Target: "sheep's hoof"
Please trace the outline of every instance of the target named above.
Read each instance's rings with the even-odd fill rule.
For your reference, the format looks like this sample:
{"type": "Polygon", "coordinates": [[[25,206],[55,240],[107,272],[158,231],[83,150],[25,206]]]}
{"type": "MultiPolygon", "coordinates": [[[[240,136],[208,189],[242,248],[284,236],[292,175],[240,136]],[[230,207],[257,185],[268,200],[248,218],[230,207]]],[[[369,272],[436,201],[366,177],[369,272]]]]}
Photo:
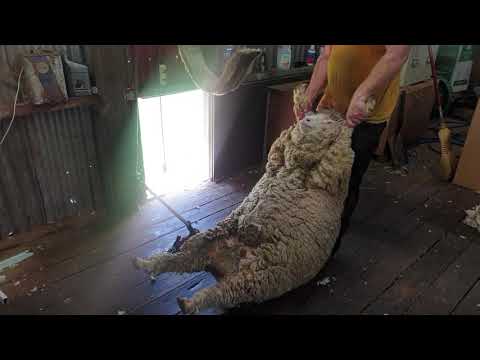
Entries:
{"type": "Polygon", "coordinates": [[[188,299],[179,297],[178,299],[177,297],[177,302],[183,314],[187,315],[194,314],[196,311],[192,301],[188,299]]]}
{"type": "Polygon", "coordinates": [[[140,270],[141,269],[140,264],[139,258],[136,257],[131,259],[132,263],[132,264],[136,270],[140,270]]]}
{"type": "Polygon", "coordinates": [[[150,261],[137,257],[132,259],[132,263],[136,270],[142,270],[145,272],[149,274],[153,271],[152,266],[150,261]]]}

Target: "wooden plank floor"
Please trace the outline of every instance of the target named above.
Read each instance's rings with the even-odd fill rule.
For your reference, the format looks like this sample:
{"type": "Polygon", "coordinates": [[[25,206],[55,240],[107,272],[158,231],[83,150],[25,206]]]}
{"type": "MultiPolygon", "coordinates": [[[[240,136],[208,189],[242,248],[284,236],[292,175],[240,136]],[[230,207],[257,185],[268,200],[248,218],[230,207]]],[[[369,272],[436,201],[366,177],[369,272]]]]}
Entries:
{"type": "MultiPolygon", "coordinates": [[[[258,305],[247,305],[225,312],[219,309],[208,309],[201,314],[245,315],[250,314],[480,314],[480,234],[462,223],[464,212],[480,202],[480,194],[439,181],[437,155],[424,146],[416,148],[416,157],[412,157],[407,174],[396,174],[384,164],[374,162],[366,175],[359,205],[338,253],[313,281],[277,299],[258,305]],[[318,280],[329,279],[324,286],[318,280]]],[[[124,310],[127,314],[172,315],[180,313],[175,299],[179,296],[190,296],[199,289],[216,283],[209,273],[181,274],[162,274],[154,283],[131,267],[131,258],[166,250],[178,236],[187,234],[182,224],[159,203],[151,202],[130,218],[119,224],[106,224],[80,229],[66,229],[15,249],[0,252],[0,260],[26,249],[32,250],[34,255],[14,268],[3,272],[7,279],[0,287],[9,297],[10,304],[0,306],[0,314],[115,314],[124,310]]],[[[246,196],[261,174],[252,170],[220,184],[207,184],[198,189],[168,198],[169,203],[202,230],[212,227],[231,212],[246,196]]]]}

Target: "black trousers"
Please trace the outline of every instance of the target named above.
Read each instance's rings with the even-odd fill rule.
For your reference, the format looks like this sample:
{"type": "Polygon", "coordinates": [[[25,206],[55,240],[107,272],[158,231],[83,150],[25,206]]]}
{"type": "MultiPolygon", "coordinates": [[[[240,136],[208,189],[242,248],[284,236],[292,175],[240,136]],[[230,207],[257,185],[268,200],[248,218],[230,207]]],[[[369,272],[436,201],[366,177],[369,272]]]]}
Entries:
{"type": "Polygon", "coordinates": [[[333,254],[340,248],[341,239],[347,230],[350,222],[351,217],[357,205],[359,199],[360,187],[363,177],[369,166],[379,142],[380,136],[386,125],[386,122],[379,124],[372,124],[364,122],[354,128],[352,136],[351,146],[355,154],[354,162],[352,166],[351,176],[349,184],[348,194],[344,204],[344,208],[341,221],[341,229],[333,250],[333,254]]]}

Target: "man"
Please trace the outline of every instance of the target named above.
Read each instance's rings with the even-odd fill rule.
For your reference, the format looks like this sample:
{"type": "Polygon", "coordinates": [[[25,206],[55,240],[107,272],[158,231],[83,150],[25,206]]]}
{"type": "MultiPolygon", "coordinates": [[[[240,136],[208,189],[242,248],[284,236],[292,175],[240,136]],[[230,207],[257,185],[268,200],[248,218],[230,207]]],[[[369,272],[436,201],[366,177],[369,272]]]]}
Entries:
{"type": "Polygon", "coordinates": [[[313,110],[313,106],[322,91],[325,90],[317,108],[332,108],[345,115],[347,126],[353,128],[351,147],[355,153],[355,158],[352,169],[348,194],[346,200],[342,217],[340,234],[334,249],[333,254],[337,251],[340,245],[340,240],[347,228],[352,214],[358,202],[360,184],[373,156],[374,151],[378,145],[380,136],[396,105],[399,94],[400,70],[408,58],[410,47],[406,45],[326,45],[315,66],[310,83],[306,91],[307,99],[307,104],[299,115],[301,119],[304,113],[313,110]],[[377,102],[372,112],[366,114],[366,101],[371,97],[377,102]]]}

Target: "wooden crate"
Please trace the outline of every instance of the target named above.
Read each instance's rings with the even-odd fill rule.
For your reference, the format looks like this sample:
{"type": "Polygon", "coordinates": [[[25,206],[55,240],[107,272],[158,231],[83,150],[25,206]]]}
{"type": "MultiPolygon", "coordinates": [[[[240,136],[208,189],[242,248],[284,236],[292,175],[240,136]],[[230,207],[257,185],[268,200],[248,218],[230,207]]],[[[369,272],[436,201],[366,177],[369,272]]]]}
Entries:
{"type": "Polygon", "coordinates": [[[413,144],[427,131],[430,124],[432,111],[435,103],[433,80],[428,80],[413,85],[402,87],[397,105],[387,126],[382,134],[379,145],[375,153],[380,156],[385,155],[387,145],[394,162],[402,162],[406,161],[404,154],[404,148],[413,144]]]}
{"type": "Polygon", "coordinates": [[[399,133],[405,145],[412,145],[427,131],[431,121],[431,115],[435,102],[435,98],[433,84],[433,80],[428,80],[414,85],[408,86],[405,89],[403,102],[402,123],[399,133]]]}

